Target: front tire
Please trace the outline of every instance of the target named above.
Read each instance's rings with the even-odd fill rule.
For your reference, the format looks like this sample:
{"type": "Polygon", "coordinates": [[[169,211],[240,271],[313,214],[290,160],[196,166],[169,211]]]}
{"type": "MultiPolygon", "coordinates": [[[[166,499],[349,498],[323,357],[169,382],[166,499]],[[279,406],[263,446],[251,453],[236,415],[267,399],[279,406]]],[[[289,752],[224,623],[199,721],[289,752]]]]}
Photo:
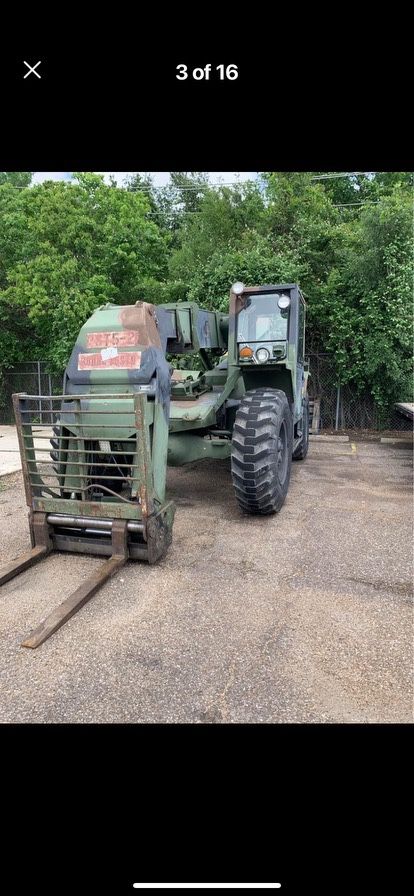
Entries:
{"type": "Polygon", "coordinates": [[[287,396],[282,390],[270,389],[248,390],[242,400],[237,411],[233,433],[231,461],[231,470],[233,483],[238,503],[242,510],[248,513],[265,515],[277,513],[283,505],[288,489],[290,477],[292,455],[293,433],[292,415],[287,396]]]}

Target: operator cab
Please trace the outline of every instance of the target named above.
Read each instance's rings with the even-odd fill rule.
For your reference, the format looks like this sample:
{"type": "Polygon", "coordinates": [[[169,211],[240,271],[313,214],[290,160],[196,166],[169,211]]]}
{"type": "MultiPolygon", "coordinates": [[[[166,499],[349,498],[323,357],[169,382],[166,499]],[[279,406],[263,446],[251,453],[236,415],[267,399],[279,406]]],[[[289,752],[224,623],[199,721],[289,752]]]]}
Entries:
{"type": "Polygon", "coordinates": [[[289,326],[289,316],[291,301],[289,289],[282,288],[278,290],[266,288],[262,291],[254,289],[248,290],[243,289],[243,293],[237,293],[236,310],[236,329],[237,351],[239,361],[244,364],[274,364],[281,360],[286,358],[289,326]]]}

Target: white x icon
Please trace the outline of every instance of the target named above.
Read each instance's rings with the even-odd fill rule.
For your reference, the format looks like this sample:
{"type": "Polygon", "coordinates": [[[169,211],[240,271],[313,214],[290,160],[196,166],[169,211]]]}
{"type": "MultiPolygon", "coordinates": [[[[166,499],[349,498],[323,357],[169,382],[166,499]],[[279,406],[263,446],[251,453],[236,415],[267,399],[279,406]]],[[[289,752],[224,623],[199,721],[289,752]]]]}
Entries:
{"type": "Polygon", "coordinates": [[[30,70],[24,75],[24,79],[25,79],[32,73],[36,75],[39,79],[41,79],[41,75],[36,71],[34,70],[41,64],[41,60],[40,59],[33,67],[29,65],[25,60],[24,63],[27,67],[30,70]]]}

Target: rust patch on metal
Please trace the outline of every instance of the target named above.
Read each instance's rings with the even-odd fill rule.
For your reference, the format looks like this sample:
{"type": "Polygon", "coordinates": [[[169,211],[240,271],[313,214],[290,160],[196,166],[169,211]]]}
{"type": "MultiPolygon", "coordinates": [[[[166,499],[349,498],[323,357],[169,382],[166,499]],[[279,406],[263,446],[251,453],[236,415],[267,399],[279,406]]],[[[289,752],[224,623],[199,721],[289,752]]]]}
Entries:
{"type": "Polygon", "coordinates": [[[178,369],[174,369],[172,375],[171,383],[174,384],[174,382],[182,382],[188,379],[188,380],[192,380],[192,379],[191,375],[190,377],[187,370],[178,369]]]}
{"type": "Polygon", "coordinates": [[[92,502],[88,500],[73,500],[65,498],[34,498],[34,502],[35,510],[45,511],[48,513],[69,513],[74,515],[90,517],[102,517],[110,519],[123,518],[140,520],[140,508],[135,501],[119,503],[92,502]]]}
{"type": "Polygon", "coordinates": [[[153,564],[165,554],[172,540],[172,528],[175,510],[174,502],[168,502],[157,514],[153,514],[148,520],[147,525],[147,559],[149,564],[153,564]]]}
{"type": "Polygon", "coordinates": [[[34,541],[36,546],[44,547],[46,551],[51,551],[53,547],[51,539],[51,529],[47,522],[47,514],[44,512],[34,512],[32,518],[33,533],[34,541]]]}
{"type": "Polygon", "coordinates": [[[125,330],[135,330],[138,334],[138,344],[144,347],[151,346],[162,348],[160,334],[157,327],[156,310],[152,304],[145,302],[138,302],[133,306],[127,306],[121,307],[119,319],[125,330]]]}
{"type": "Polygon", "coordinates": [[[15,560],[3,567],[0,572],[0,585],[4,584],[45,557],[50,552],[47,548],[41,545],[39,545],[34,547],[29,551],[21,555],[15,560]]]}
{"type": "Polygon", "coordinates": [[[197,399],[191,400],[185,400],[181,398],[176,399],[171,395],[171,404],[175,407],[181,407],[187,409],[187,410],[191,408],[206,404],[210,404],[214,407],[216,395],[217,394],[213,393],[213,400],[211,390],[201,395],[197,399]]]}
{"type": "MultiPolygon", "coordinates": [[[[46,640],[77,612],[116,571],[126,564],[128,557],[127,534],[127,520],[113,520],[111,537],[112,543],[112,553],[111,557],[40,623],[21,644],[21,646],[34,649],[39,646],[46,640]]],[[[46,549],[36,548],[35,551],[41,551],[45,553],[46,549]]]]}
{"type": "Polygon", "coordinates": [[[34,649],[39,646],[55,632],[79,610],[114,573],[126,563],[127,556],[113,555],[72,594],[65,600],[42,621],[37,628],[33,630],[27,638],[22,642],[21,646],[34,649]]]}
{"type": "Polygon", "coordinates": [[[148,516],[147,495],[147,490],[145,484],[139,486],[139,491],[140,501],[143,519],[147,518],[148,516]]]}
{"type": "Polygon", "coordinates": [[[125,562],[128,558],[128,553],[127,538],[128,534],[127,527],[127,520],[114,520],[112,524],[111,536],[112,540],[112,556],[124,558],[125,562]]]}

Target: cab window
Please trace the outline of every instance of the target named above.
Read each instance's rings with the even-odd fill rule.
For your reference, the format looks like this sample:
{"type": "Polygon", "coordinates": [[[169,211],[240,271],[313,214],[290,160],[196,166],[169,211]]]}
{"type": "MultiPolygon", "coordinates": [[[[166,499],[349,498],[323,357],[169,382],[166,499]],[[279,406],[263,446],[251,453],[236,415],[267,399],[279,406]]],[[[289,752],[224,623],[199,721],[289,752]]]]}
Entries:
{"type": "Polygon", "coordinates": [[[288,321],[288,310],[282,311],[278,306],[279,293],[272,294],[257,294],[247,297],[245,305],[238,314],[237,327],[237,342],[276,341],[283,341],[287,339],[288,321]]]}

